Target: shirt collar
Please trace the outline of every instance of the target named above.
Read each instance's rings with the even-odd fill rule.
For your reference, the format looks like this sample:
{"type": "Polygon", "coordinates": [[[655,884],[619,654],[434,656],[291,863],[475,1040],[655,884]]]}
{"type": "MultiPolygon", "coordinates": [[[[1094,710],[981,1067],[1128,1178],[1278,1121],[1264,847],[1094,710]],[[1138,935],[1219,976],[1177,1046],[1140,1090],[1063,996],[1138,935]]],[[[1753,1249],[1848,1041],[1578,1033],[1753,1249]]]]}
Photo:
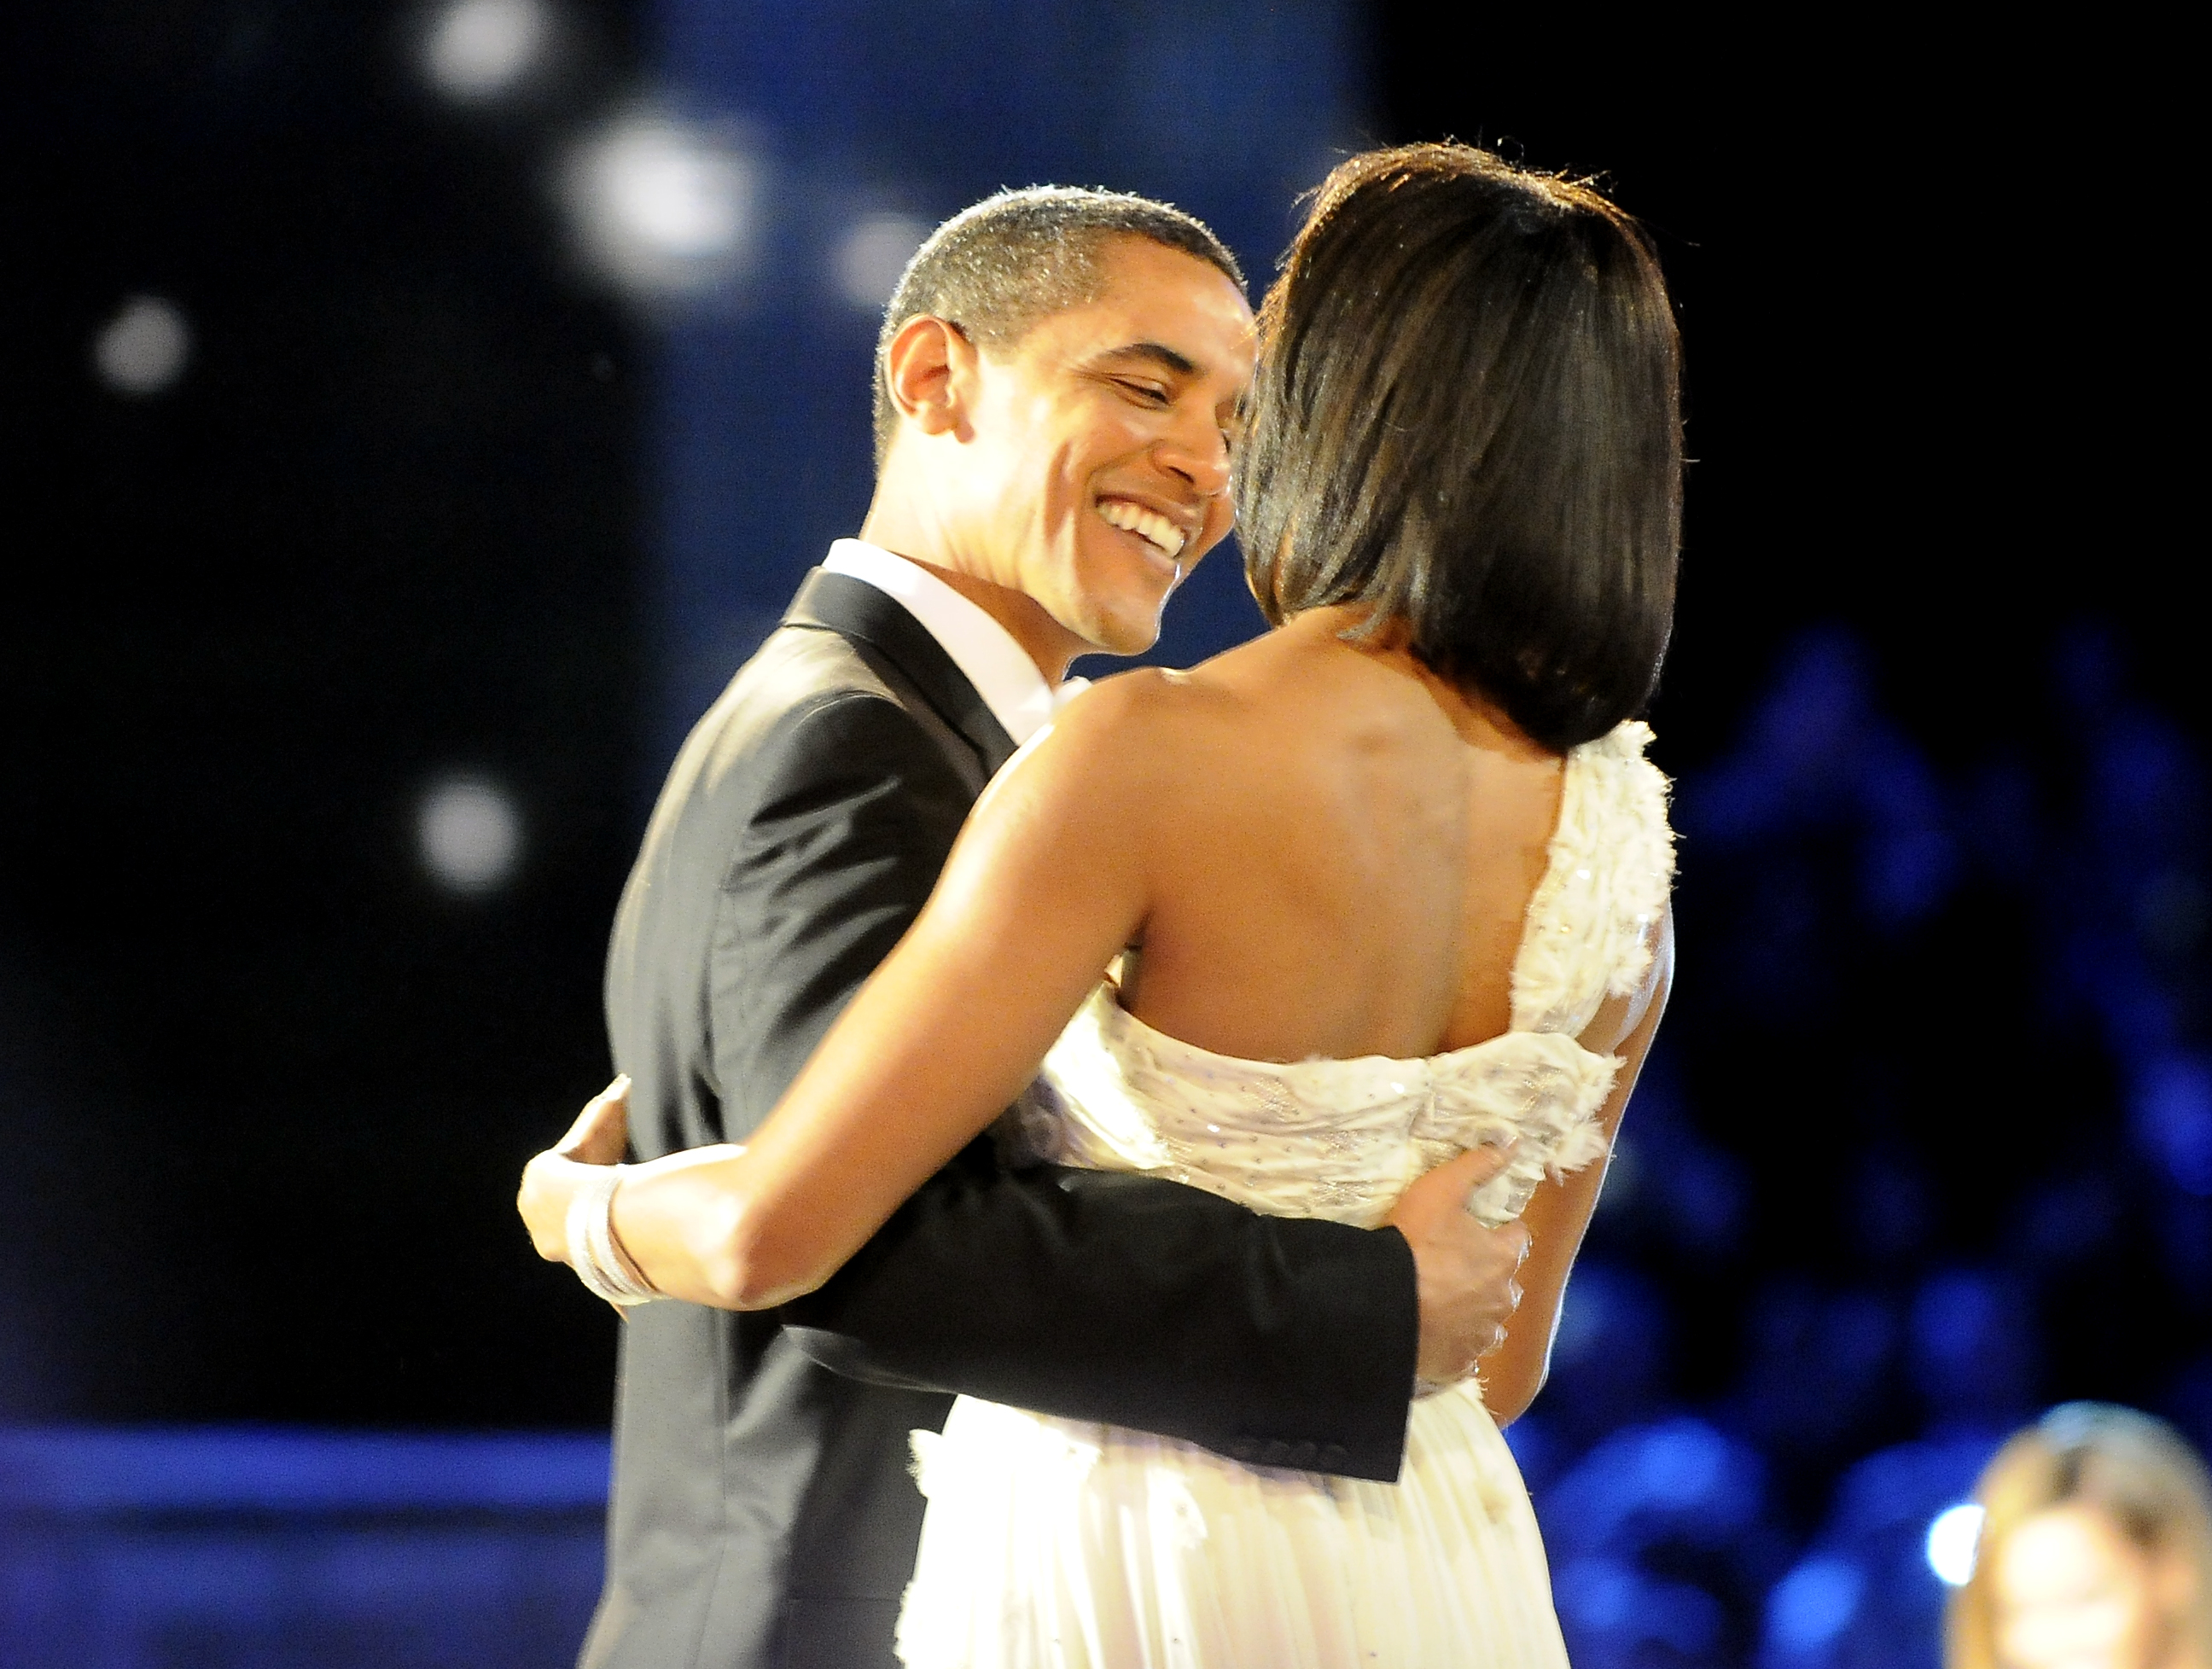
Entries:
{"type": "Polygon", "coordinates": [[[1024,743],[1049,721],[1057,703],[1084,686],[1084,680],[1071,680],[1056,694],[1013,636],[988,612],[918,563],[868,543],[846,537],[834,542],[822,567],[872,585],[901,604],[936,640],[976,690],[1017,747],[1024,743]]]}

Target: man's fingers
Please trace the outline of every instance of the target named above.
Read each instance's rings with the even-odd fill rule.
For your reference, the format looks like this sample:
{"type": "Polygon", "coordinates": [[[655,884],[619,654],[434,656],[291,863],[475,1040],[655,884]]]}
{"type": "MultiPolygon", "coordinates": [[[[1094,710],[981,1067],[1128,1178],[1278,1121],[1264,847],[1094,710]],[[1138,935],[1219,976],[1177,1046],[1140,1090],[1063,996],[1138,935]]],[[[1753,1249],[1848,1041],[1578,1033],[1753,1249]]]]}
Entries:
{"type": "Polygon", "coordinates": [[[1471,1192],[1497,1174],[1507,1162],[1512,1150],[1479,1147],[1465,1150],[1415,1180],[1401,1198],[1399,1210],[1424,1211],[1433,1202],[1459,1206],[1471,1192]]]}
{"type": "Polygon", "coordinates": [[[1529,1251],[1529,1231],[1518,1219],[1488,1229],[1466,1210],[1470,1194],[1504,1171],[1514,1154],[1508,1147],[1466,1150],[1415,1180],[1394,1206],[1386,1221],[1404,1233],[1413,1253],[1419,1293],[1421,1326],[1418,1372],[1424,1379],[1440,1383],[1464,1376],[1479,1359],[1497,1349],[1507,1335],[1506,1324],[1522,1300],[1516,1274],[1529,1251]]]}
{"type": "Polygon", "coordinates": [[[1467,1149],[1426,1174],[1415,1186],[1425,1184],[1462,1195],[1498,1175],[1509,1161],[1513,1149],[1484,1146],[1467,1149]]]}
{"type": "Polygon", "coordinates": [[[1514,1245],[1516,1268],[1524,1264],[1531,1248],[1532,1238],[1524,1223],[1520,1218],[1514,1218],[1492,1232],[1507,1240],[1514,1245]]]}
{"type": "Polygon", "coordinates": [[[1470,1190],[1487,1181],[1503,1171],[1512,1157],[1518,1144],[1509,1144],[1503,1146],[1480,1146],[1466,1150],[1452,1163],[1464,1162],[1468,1167],[1467,1185],[1470,1190]]]}

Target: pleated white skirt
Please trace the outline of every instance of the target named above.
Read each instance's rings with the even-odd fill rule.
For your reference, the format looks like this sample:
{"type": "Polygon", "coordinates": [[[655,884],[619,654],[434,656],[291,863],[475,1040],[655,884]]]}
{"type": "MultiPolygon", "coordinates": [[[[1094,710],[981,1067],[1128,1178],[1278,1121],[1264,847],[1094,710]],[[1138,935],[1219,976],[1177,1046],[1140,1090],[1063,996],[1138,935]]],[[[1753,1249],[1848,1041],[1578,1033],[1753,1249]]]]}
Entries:
{"type": "Polygon", "coordinates": [[[1517,1466],[1472,1386],[1415,1404],[1404,1471],[1397,1485],[1239,1464],[1183,1442],[960,1399],[943,1434],[915,1433],[918,1477],[929,1502],[916,1567],[900,1619],[896,1650],[907,1669],[1559,1669],[1566,1665],[1539,1532],[1517,1466]]]}

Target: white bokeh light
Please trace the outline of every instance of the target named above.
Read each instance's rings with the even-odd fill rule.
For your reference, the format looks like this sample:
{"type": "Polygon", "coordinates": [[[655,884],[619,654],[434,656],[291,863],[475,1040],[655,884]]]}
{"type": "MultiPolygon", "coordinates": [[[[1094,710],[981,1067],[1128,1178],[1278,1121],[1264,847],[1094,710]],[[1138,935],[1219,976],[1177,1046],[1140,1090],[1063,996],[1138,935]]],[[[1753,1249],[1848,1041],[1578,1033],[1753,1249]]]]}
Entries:
{"type": "Polygon", "coordinates": [[[477,777],[452,777],[432,785],[423,795],[418,810],[416,831],[421,860],[433,878],[450,890],[465,895],[483,894],[497,887],[512,875],[520,853],[522,827],[513,798],[496,784],[477,777]]]}
{"type": "Polygon", "coordinates": [[[855,220],[838,240],[833,255],[833,274],[839,294],[854,308],[873,313],[884,309],[907,264],[932,229],[926,222],[907,214],[870,214],[855,220]]]}
{"type": "Polygon", "coordinates": [[[423,44],[423,70],[435,89],[459,101],[489,100],[511,88],[540,62],[550,38],[550,18],[543,0],[453,0],[433,19],[423,44]]]}
{"type": "Polygon", "coordinates": [[[566,172],[567,195],[586,252],[603,270],[635,289],[647,293],[682,294],[714,288],[739,276],[750,252],[759,182],[757,164],[726,136],[659,115],[627,118],[605,128],[579,147],[566,172]]]}
{"type": "Polygon", "coordinates": [[[95,337],[92,351],[93,368],[102,382],[116,391],[136,398],[155,395],[172,386],[182,374],[191,353],[191,331],[181,312],[173,303],[155,295],[131,297],[95,337]]]}
{"type": "Polygon", "coordinates": [[[1970,1580],[1975,1569],[1978,1544],[1985,1513],[1982,1506],[1970,1502],[1956,1505],[1938,1514],[1930,1524],[1926,1538],[1925,1552],[1928,1563],[1938,1578],[1950,1587],[1961,1587],[1970,1580]]]}

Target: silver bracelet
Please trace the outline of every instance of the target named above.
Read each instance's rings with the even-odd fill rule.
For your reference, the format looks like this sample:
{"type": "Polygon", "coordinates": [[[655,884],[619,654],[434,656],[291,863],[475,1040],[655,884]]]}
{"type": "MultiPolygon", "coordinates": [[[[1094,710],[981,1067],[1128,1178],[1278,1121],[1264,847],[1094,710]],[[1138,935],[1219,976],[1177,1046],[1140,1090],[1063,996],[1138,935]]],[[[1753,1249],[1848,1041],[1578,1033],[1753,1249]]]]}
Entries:
{"type": "Polygon", "coordinates": [[[661,1296],[615,1238],[611,1220],[611,1200],[629,1167],[617,1165],[589,1168],[591,1174],[573,1197],[565,1219],[570,1263],[586,1288],[599,1297],[619,1307],[635,1306],[661,1296]]]}

